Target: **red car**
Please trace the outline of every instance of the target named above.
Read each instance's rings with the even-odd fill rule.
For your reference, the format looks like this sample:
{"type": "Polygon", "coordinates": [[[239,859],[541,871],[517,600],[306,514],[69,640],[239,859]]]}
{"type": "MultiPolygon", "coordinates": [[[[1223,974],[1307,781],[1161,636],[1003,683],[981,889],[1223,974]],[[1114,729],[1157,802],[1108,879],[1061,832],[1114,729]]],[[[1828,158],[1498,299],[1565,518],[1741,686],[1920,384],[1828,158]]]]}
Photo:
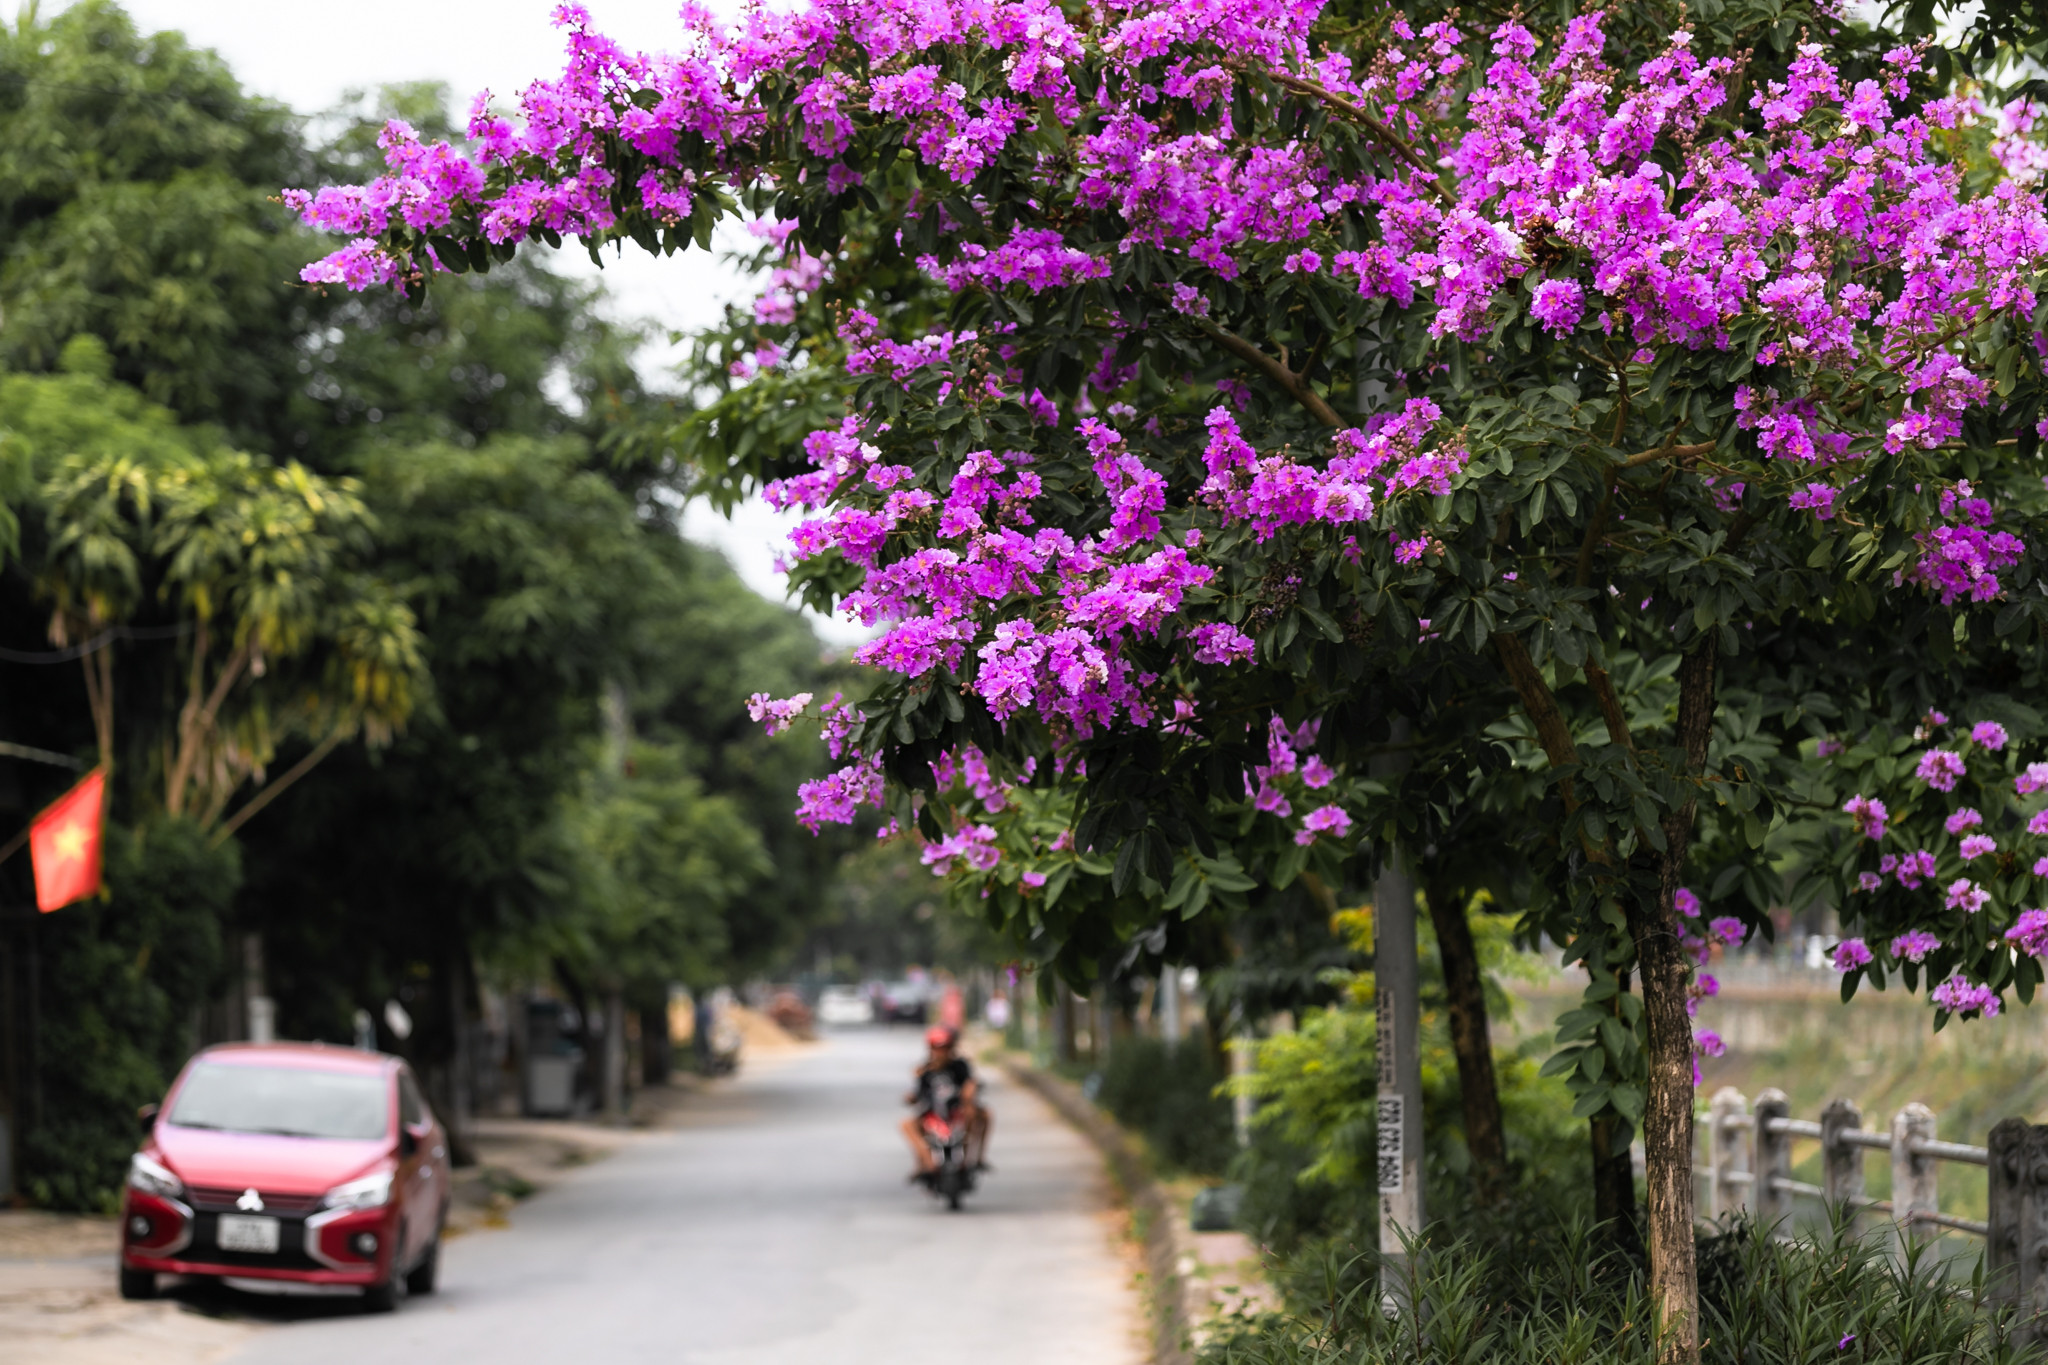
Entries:
{"type": "Polygon", "coordinates": [[[133,1158],[124,1197],[120,1289],[125,1298],[149,1298],[161,1273],[359,1289],[371,1310],[390,1310],[404,1293],[431,1293],[435,1286],[440,1238],[450,1199],[447,1140],[406,1064],[394,1057],[326,1045],[232,1044],[205,1049],[187,1064],[162,1105],[143,1109],[148,1135],[133,1158]]]}

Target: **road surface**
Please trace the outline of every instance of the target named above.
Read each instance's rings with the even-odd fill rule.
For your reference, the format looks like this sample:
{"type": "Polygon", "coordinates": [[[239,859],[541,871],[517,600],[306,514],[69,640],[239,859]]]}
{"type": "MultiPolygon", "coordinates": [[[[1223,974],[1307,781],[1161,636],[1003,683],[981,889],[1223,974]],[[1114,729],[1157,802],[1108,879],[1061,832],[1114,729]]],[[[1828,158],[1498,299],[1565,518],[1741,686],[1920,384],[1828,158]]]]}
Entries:
{"type": "Polygon", "coordinates": [[[764,1061],[694,1099],[674,1129],[647,1135],[520,1206],[509,1229],[461,1237],[445,1244],[439,1293],[407,1301],[394,1315],[362,1316],[352,1303],[236,1299],[270,1323],[228,1359],[236,1365],[359,1365],[368,1360],[540,1365],[788,1365],[1139,1365],[1141,1324],[1130,1268],[1117,1251],[1094,1152],[1031,1093],[986,1076],[997,1121],[990,1157],[998,1168],[958,1215],[904,1183],[910,1157],[895,1126],[922,1041],[914,1030],[837,1033],[817,1048],[764,1061]]]}

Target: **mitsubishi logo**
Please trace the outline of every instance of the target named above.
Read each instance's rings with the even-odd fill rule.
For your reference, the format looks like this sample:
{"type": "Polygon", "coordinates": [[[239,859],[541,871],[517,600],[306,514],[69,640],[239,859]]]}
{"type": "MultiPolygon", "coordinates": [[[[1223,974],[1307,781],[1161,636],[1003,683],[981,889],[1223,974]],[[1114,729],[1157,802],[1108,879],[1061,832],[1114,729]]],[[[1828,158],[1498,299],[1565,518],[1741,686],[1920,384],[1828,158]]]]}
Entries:
{"type": "Polygon", "coordinates": [[[236,1201],[236,1208],[245,1212],[254,1213],[263,1211],[265,1207],[264,1201],[256,1189],[252,1187],[243,1192],[236,1201]]]}

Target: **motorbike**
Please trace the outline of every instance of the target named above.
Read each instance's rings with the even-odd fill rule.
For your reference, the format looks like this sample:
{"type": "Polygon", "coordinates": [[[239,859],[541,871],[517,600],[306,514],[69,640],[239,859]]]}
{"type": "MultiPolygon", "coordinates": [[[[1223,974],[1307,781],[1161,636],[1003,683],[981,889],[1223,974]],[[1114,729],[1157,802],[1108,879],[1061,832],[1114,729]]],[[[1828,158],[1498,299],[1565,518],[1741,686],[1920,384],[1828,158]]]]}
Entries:
{"type": "Polygon", "coordinates": [[[949,1211],[961,1210],[963,1197],[974,1189],[976,1172],[968,1163],[968,1127],[964,1121],[953,1121],[928,1112],[920,1121],[920,1131],[934,1160],[933,1168],[922,1176],[922,1181],[934,1197],[945,1199],[949,1211]]]}

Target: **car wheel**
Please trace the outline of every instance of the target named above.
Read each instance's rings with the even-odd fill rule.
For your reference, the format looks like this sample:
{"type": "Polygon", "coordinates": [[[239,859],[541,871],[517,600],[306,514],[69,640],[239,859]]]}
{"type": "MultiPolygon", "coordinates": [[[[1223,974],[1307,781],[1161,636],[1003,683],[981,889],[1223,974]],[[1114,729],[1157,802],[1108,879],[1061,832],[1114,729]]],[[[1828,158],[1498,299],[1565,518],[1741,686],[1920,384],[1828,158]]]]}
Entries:
{"type": "Polygon", "coordinates": [[[157,1272],[131,1269],[123,1265],[118,1272],[119,1295],[123,1300],[147,1300],[156,1297],[157,1272]]]}
{"type": "Polygon", "coordinates": [[[436,1290],[440,1241],[438,1235],[421,1259],[405,1277],[406,1290],[413,1295],[429,1295],[436,1290]]]}

